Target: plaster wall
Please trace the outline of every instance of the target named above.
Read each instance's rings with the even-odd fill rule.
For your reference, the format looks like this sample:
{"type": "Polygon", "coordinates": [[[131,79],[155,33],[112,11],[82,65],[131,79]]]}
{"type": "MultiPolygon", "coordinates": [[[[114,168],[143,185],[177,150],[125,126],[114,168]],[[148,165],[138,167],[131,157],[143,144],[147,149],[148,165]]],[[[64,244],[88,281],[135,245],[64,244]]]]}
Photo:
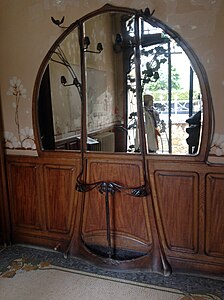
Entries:
{"type": "Polygon", "coordinates": [[[223,36],[224,20],[224,0],[218,0],[118,0],[93,0],[89,1],[83,0],[2,0],[0,4],[0,34],[1,38],[0,59],[0,83],[5,145],[7,149],[7,153],[31,155],[37,155],[35,148],[35,140],[33,135],[32,102],[33,87],[38,69],[49,48],[62,32],[63,30],[52,24],[51,18],[60,19],[65,15],[65,25],[69,25],[77,19],[86,14],[101,7],[107,3],[120,6],[126,6],[141,9],[148,7],[155,11],[154,15],[179,33],[192,47],[204,66],[208,76],[212,97],[215,119],[214,136],[209,161],[224,163],[224,101],[223,97],[224,91],[224,58],[223,54],[224,46],[223,36]]]}

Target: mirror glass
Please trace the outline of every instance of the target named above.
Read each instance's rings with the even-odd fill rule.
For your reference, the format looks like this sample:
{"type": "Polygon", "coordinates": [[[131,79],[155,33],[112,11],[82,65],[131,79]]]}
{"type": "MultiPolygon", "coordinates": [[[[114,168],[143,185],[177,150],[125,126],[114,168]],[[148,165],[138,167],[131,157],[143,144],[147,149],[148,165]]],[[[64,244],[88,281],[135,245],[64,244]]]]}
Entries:
{"type": "Polygon", "coordinates": [[[203,111],[200,87],[198,79],[184,50],[163,30],[156,26],[154,21],[151,25],[140,17],[136,18],[129,14],[118,12],[107,12],[87,19],[82,25],[83,37],[82,35],[83,44],[79,45],[78,26],[57,46],[52,55],[41,82],[38,105],[38,115],[42,146],[43,149],[49,149],[80,150],[80,144],[81,130],[86,130],[86,151],[140,153],[144,143],[148,154],[152,153],[165,154],[197,154],[199,149],[202,127],[203,111]],[[85,92],[86,108],[85,114],[86,128],[81,128],[81,100],[83,91],[85,92]],[[80,54],[84,57],[85,82],[81,84],[81,77],[80,54]],[[140,141],[140,130],[144,130],[145,141],[140,141]],[[144,129],[140,127],[139,117],[143,118],[144,129]],[[137,89],[140,85],[140,97],[137,96],[137,89]],[[138,112],[139,102],[142,110],[138,112]],[[82,47],[83,54],[79,52],[82,47]]]}
{"type": "Polygon", "coordinates": [[[202,117],[202,107],[201,94],[198,77],[194,71],[187,56],[181,47],[169,36],[162,30],[142,21],[141,24],[141,37],[142,41],[141,50],[143,102],[144,110],[146,139],[148,152],[180,154],[192,154],[197,153],[200,140],[202,117]]]}
{"type": "Polygon", "coordinates": [[[80,88],[79,86],[81,78],[80,63],[80,51],[78,35],[78,29],[76,28],[60,43],[52,54],[42,79],[38,106],[39,110],[39,121],[42,145],[45,150],[53,149],[76,150],[80,150],[81,122],[81,107],[80,88]],[[42,116],[47,114],[45,121],[45,127],[41,126],[42,122],[42,116]],[[50,133],[45,131],[51,129],[50,133]]]}
{"type": "Polygon", "coordinates": [[[124,96],[123,90],[124,86],[121,82],[123,80],[122,75],[122,63],[119,67],[118,59],[113,50],[113,38],[116,27],[116,14],[105,13],[92,18],[84,23],[84,40],[87,39],[90,43],[88,47],[85,51],[86,71],[87,101],[86,111],[87,133],[87,150],[94,151],[100,151],[113,152],[118,151],[115,140],[116,136],[116,130],[119,126],[123,126],[124,119],[122,102],[124,102],[123,96],[124,96]]]}
{"type": "MultiPolygon", "coordinates": [[[[125,30],[125,25],[126,19],[130,19],[131,16],[117,13],[105,13],[90,19],[84,23],[84,33],[85,31],[84,41],[89,43],[88,47],[84,50],[85,55],[86,69],[87,103],[86,119],[87,121],[87,150],[92,151],[117,152],[127,152],[140,151],[139,142],[136,138],[136,133],[138,129],[137,122],[137,111],[136,98],[131,91],[127,91],[127,75],[130,71],[130,53],[127,57],[127,50],[133,52],[133,46],[129,49],[116,47],[115,41],[120,37],[122,40],[121,32],[125,30]]],[[[131,70],[134,72],[134,65],[131,70]]]]}

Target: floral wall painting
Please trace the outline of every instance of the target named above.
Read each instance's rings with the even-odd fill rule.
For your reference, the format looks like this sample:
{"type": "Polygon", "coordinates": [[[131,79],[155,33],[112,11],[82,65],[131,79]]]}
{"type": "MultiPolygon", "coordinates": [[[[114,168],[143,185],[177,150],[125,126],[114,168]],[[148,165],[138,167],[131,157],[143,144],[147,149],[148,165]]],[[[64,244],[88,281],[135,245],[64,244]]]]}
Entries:
{"type": "Polygon", "coordinates": [[[212,146],[211,144],[210,153],[211,155],[220,156],[224,156],[224,134],[221,134],[215,133],[213,137],[212,146]]]}
{"type": "Polygon", "coordinates": [[[27,97],[27,91],[24,87],[21,80],[15,76],[9,80],[10,86],[7,92],[7,96],[11,96],[9,97],[13,100],[12,103],[12,107],[13,107],[15,111],[14,116],[14,120],[16,127],[17,131],[16,133],[8,131],[4,131],[4,144],[5,148],[11,149],[15,149],[34,150],[36,149],[36,145],[35,145],[33,129],[27,126],[23,128],[21,127],[20,112],[21,101],[26,99],[27,97]]]}
{"type": "MultiPolygon", "coordinates": [[[[6,94],[12,101],[12,106],[14,110],[14,120],[16,127],[16,132],[8,131],[4,131],[4,141],[3,141],[5,149],[28,150],[36,150],[36,146],[34,136],[33,128],[28,127],[30,126],[21,127],[20,112],[21,106],[21,102],[27,100],[27,90],[23,85],[21,80],[15,76],[8,81],[10,85],[6,94]]],[[[210,155],[214,157],[214,156],[219,157],[224,157],[224,134],[215,133],[213,137],[212,143],[210,149],[210,155]]]]}

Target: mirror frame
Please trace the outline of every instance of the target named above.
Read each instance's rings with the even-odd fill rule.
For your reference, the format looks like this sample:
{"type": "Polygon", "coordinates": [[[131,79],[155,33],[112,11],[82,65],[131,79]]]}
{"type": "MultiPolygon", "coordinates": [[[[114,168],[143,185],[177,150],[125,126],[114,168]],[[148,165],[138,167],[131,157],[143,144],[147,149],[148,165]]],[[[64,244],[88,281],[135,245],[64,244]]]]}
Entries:
{"type": "MultiPolygon", "coordinates": [[[[161,28],[177,42],[187,55],[198,78],[201,90],[203,105],[203,125],[199,151],[197,154],[193,155],[185,154],[187,155],[171,154],[163,154],[151,153],[147,154],[147,157],[160,158],[172,160],[172,158],[177,159],[199,161],[206,161],[209,153],[213,127],[213,110],[211,94],[208,80],[206,72],[198,57],[193,50],[181,36],[167,25],[150,14],[148,8],[144,11],[125,7],[119,7],[107,4],[101,8],[89,13],[77,20],[68,27],[64,31],[57,39],[52,46],[44,58],[39,68],[34,85],[32,109],[34,134],[37,147],[38,156],[48,156],[52,152],[54,156],[58,153],[64,157],[74,157],[74,153],[80,153],[86,152],[84,142],[86,135],[86,125],[83,130],[83,124],[85,124],[85,117],[83,117],[83,111],[85,111],[85,103],[81,106],[82,111],[81,124],[82,131],[81,136],[81,150],[71,151],[73,150],[66,151],[58,150],[46,150],[42,149],[39,124],[38,121],[38,99],[41,80],[52,54],[60,43],[77,27],[78,27],[86,21],[91,18],[104,13],[115,12],[141,16],[143,19],[151,24],[161,28]]],[[[83,82],[83,77],[84,70],[82,70],[82,61],[81,64],[81,82],[83,82]]],[[[121,154],[119,151],[112,154],[121,154]]],[[[133,155],[142,155],[142,153],[133,155]]],[[[82,45],[82,41],[80,41],[80,45],[82,45]]],[[[128,155],[132,155],[129,152],[128,155]]],[[[141,125],[140,127],[142,132],[141,125]]]]}

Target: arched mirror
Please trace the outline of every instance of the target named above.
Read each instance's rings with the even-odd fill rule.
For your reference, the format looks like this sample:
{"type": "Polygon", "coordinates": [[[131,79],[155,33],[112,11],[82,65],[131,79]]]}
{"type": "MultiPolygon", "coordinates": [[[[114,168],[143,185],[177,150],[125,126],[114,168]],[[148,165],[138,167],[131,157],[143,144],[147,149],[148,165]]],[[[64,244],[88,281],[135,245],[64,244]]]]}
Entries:
{"type": "MultiPolygon", "coordinates": [[[[202,68],[193,53],[180,36],[150,14],[148,10],[144,12],[107,5],[104,8],[86,16],[68,27],[52,47],[45,59],[40,72],[41,80],[38,93],[37,108],[37,118],[40,141],[40,149],[45,150],[78,150],[93,151],[133,153],[141,153],[144,147],[146,153],[185,155],[199,154],[203,136],[207,136],[208,125],[204,124],[205,116],[208,112],[207,97],[204,88],[202,68]]],[[[209,122],[208,116],[205,122],[209,122]]]]}
{"type": "Polygon", "coordinates": [[[157,271],[163,269],[169,274],[170,270],[156,224],[156,212],[153,203],[157,191],[151,181],[154,170],[149,168],[152,160],[182,161],[181,155],[185,156],[183,161],[205,161],[208,150],[211,116],[210,92],[205,71],[193,51],[179,35],[153,16],[148,9],[140,10],[106,5],[100,9],[88,14],[72,24],[66,29],[60,20],[52,19],[55,24],[63,28],[63,32],[48,52],[40,68],[36,82],[34,96],[36,110],[34,115],[38,125],[36,132],[40,142],[39,149],[41,154],[48,150],[58,153],[53,156],[61,159],[65,157],[76,158],[77,173],[75,190],[81,193],[79,204],[81,217],[74,228],[74,233],[68,248],[73,254],[77,252],[76,246],[88,257],[94,251],[93,261],[98,256],[108,258],[107,263],[116,266],[111,260],[119,260],[116,251],[124,248],[128,250],[138,249],[138,253],[132,254],[128,259],[138,259],[140,265],[148,264],[154,266],[157,271]],[[97,252],[98,246],[103,247],[104,251],[102,255],[97,252]],[[70,156],[66,154],[71,150],[75,151],[70,156]]]}

